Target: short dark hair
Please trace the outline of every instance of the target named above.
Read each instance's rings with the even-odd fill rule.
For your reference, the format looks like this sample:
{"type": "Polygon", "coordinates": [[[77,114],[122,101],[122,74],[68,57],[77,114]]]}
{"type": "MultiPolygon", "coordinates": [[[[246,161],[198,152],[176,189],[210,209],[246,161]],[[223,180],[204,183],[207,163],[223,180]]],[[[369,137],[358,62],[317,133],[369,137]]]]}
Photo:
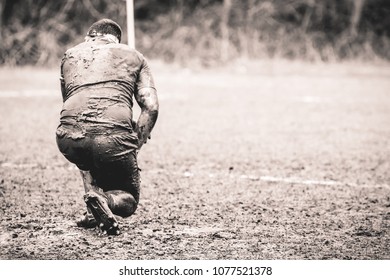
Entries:
{"type": "Polygon", "coordinates": [[[92,24],[87,33],[87,35],[91,37],[95,37],[98,34],[110,34],[115,36],[119,41],[120,43],[121,39],[122,31],[120,27],[117,23],[112,20],[108,19],[102,19],[92,24]]]}

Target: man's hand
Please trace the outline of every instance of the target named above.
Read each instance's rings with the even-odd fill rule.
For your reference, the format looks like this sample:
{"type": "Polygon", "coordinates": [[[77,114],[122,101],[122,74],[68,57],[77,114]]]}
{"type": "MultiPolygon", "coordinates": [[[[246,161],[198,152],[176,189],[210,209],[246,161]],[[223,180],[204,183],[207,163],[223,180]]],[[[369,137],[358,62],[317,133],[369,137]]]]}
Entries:
{"type": "MultiPolygon", "coordinates": [[[[132,120],[131,120],[133,131],[137,133],[138,136],[138,125],[136,121],[132,120]]],[[[144,143],[145,145],[150,138],[151,140],[151,134],[149,134],[149,135],[145,141],[144,143]]]]}

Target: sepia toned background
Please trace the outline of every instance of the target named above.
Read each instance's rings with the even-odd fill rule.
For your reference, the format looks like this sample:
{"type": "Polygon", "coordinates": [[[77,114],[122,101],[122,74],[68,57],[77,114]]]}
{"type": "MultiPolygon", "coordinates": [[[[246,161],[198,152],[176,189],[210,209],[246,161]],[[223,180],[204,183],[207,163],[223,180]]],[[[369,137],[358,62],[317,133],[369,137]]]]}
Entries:
{"type": "Polygon", "coordinates": [[[390,2],[386,0],[252,0],[234,1],[134,0],[135,45],[149,60],[157,86],[161,111],[151,139],[139,153],[142,182],[140,205],[134,216],[120,220],[121,235],[113,237],[102,236],[98,230],[77,228],[74,221],[85,211],[82,182],[77,169],[60,154],[54,140],[62,104],[59,82],[59,63],[66,49],[83,41],[90,24],[101,18],[110,18],[121,24],[124,35],[123,42],[127,44],[126,1],[82,0],[78,1],[0,0],[0,259],[337,259],[390,259],[390,239],[390,2]]]}
{"type": "MultiPolygon", "coordinates": [[[[149,57],[171,62],[185,63],[196,62],[206,66],[214,65],[222,61],[240,58],[254,59],[275,58],[302,59],[310,61],[335,61],[355,59],[389,59],[390,5],[387,0],[306,0],[247,0],[243,1],[225,0],[202,0],[198,1],[170,0],[134,0],[136,44],[138,49],[149,57]]],[[[38,0],[2,0],[0,6],[1,53],[0,62],[9,65],[56,65],[64,50],[82,39],[91,23],[103,17],[113,18],[123,27],[126,43],[126,1],[122,0],[76,0],[60,1],[38,0]]]]}

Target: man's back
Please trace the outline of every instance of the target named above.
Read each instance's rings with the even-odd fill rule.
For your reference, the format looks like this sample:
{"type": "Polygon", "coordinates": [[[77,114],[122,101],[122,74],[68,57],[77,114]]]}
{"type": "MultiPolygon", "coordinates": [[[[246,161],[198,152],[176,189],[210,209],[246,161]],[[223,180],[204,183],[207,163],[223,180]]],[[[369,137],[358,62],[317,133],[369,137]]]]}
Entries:
{"type": "Polygon", "coordinates": [[[89,125],[110,128],[123,128],[127,130],[132,130],[131,122],[132,116],[132,108],[133,104],[132,99],[134,91],[144,87],[154,87],[149,68],[144,58],[140,53],[126,45],[114,43],[105,38],[97,38],[80,44],[70,49],[66,52],[62,61],[61,71],[64,81],[64,89],[63,93],[64,105],[61,114],[61,123],[65,124],[84,123],[89,125]]]}
{"type": "Polygon", "coordinates": [[[109,81],[121,83],[125,86],[128,94],[132,96],[135,84],[137,80],[138,73],[143,65],[144,59],[140,53],[123,44],[112,43],[106,39],[102,38],[97,38],[92,40],[82,43],[68,50],[65,54],[62,67],[63,75],[68,96],[72,95],[73,91],[81,87],[109,81]]]}

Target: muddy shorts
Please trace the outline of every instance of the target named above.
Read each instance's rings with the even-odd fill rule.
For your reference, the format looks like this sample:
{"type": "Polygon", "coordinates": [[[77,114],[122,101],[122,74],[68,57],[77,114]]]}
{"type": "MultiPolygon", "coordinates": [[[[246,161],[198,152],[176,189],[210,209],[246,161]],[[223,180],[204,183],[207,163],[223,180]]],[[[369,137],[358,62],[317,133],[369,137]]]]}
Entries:
{"type": "Polygon", "coordinates": [[[134,143],[134,135],[126,131],[117,130],[107,131],[104,133],[94,133],[93,129],[89,131],[78,129],[74,126],[64,125],[60,125],[56,132],[56,138],[58,147],[62,154],[71,162],[77,165],[79,169],[86,171],[90,171],[96,185],[105,191],[116,190],[122,190],[131,193],[138,203],[139,197],[140,175],[136,155],[136,146],[134,143]]]}

